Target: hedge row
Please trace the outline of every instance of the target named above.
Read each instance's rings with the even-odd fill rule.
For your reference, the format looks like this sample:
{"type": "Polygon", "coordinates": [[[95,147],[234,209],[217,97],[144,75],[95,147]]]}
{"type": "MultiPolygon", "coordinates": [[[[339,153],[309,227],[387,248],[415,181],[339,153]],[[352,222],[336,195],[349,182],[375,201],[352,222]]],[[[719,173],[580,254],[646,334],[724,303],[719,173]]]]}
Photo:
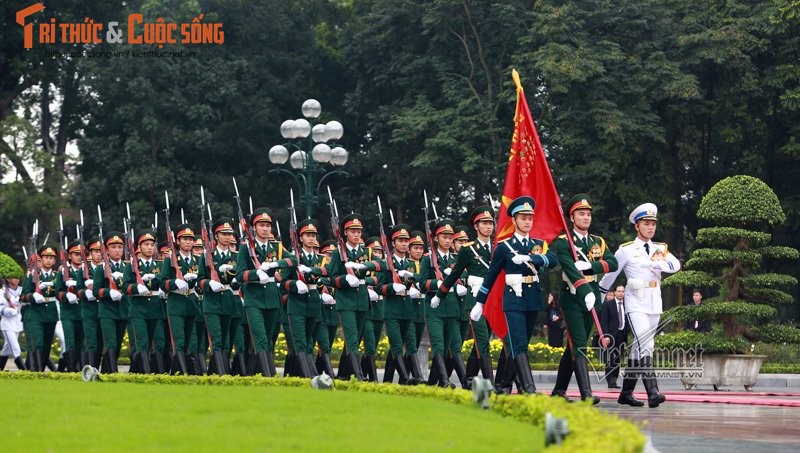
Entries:
{"type": "MultiPolygon", "coordinates": [[[[546,450],[553,451],[642,452],[645,442],[645,437],[634,424],[615,415],[601,412],[586,402],[567,403],[564,399],[540,395],[529,397],[517,395],[504,396],[494,395],[490,410],[531,424],[543,430],[545,414],[549,412],[568,421],[570,433],[561,445],[552,445],[546,450]]],[[[296,378],[266,378],[262,377],[141,375],[125,374],[103,374],[102,383],[126,383],[180,385],[203,385],[216,386],[235,385],[269,387],[310,387],[308,379],[296,378]]],[[[474,404],[472,393],[464,390],[454,390],[425,386],[403,386],[352,381],[335,381],[335,390],[431,398],[456,404],[470,405],[474,404]]],[[[0,373],[0,379],[59,380],[80,381],[82,376],[78,373],[46,373],[17,372],[13,373],[0,373]]]]}

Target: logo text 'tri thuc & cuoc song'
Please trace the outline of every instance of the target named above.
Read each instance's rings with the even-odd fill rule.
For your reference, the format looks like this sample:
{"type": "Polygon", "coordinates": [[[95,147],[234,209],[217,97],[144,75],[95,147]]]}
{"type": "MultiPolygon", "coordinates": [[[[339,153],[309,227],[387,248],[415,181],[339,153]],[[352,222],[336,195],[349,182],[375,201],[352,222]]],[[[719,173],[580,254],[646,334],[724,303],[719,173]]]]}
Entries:
{"type": "Polygon", "coordinates": [[[104,25],[87,16],[83,22],[72,23],[68,22],[59,22],[54,18],[38,24],[38,33],[34,34],[34,23],[25,19],[45,9],[43,3],[37,3],[16,12],[16,22],[24,29],[24,47],[30,49],[34,44],[34,36],[38,37],[38,44],[85,44],[120,43],[157,45],[161,48],[166,44],[224,44],[224,37],[223,23],[211,22],[203,22],[204,14],[200,14],[189,22],[183,23],[167,22],[162,18],[157,18],[155,22],[146,22],[140,13],[130,14],[127,18],[127,34],[122,30],[118,21],[111,21],[104,25]]]}

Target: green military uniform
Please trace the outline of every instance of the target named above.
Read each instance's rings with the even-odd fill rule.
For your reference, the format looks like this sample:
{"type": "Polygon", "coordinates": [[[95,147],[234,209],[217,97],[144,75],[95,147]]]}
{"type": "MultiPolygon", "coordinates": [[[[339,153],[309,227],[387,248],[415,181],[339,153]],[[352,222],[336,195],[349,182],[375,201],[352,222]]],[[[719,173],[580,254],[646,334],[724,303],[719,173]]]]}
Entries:
{"type": "MultiPolygon", "coordinates": [[[[330,279],[326,277],[322,277],[317,281],[321,291],[324,287],[331,297],[326,303],[321,304],[320,311],[320,322],[315,337],[319,350],[316,363],[318,373],[324,372],[330,376],[334,376],[330,356],[333,342],[336,337],[339,326],[339,320],[337,308],[335,301],[335,289],[330,286],[330,279]]],[[[329,275],[330,261],[326,255],[320,255],[320,261],[316,266],[323,270],[325,275],[329,275]]],[[[320,251],[323,253],[333,253],[336,247],[336,240],[330,240],[322,243],[320,251]]]]}
{"type": "MultiPolygon", "coordinates": [[[[204,266],[200,271],[199,281],[198,285],[203,293],[202,307],[212,355],[211,363],[212,371],[220,375],[227,374],[229,365],[224,353],[230,349],[230,330],[231,315],[235,307],[234,291],[238,290],[238,282],[234,282],[235,278],[235,256],[228,250],[224,250],[217,246],[212,253],[213,263],[218,279],[217,283],[211,283],[210,266],[204,266]]],[[[233,219],[227,218],[219,218],[212,227],[214,234],[223,233],[233,234],[233,219]]]]}
{"type": "MultiPolygon", "coordinates": [[[[65,370],[73,372],[80,371],[80,355],[84,346],[84,338],[81,317],[81,305],[85,297],[85,280],[82,268],[74,268],[71,264],[67,264],[68,275],[62,279],[66,286],[57,288],[60,305],[60,318],[64,334],[65,351],[63,351],[65,370]],[[67,292],[73,294],[73,296],[67,296],[67,292]]],[[[67,256],[74,252],[80,252],[80,245],[79,241],[74,241],[69,245],[67,256]]]]}
{"type": "MultiPolygon", "coordinates": [[[[99,303],[93,289],[93,278],[95,271],[99,266],[94,266],[96,264],[89,262],[89,280],[85,282],[87,288],[82,295],[84,300],[81,306],[81,317],[84,341],[84,351],[86,355],[86,363],[91,365],[97,369],[100,365],[99,361],[102,342],[102,333],[99,327],[99,303]]],[[[94,241],[88,247],[90,252],[93,250],[99,250],[101,246],[101,241],[94,241]]]]}
{"type": "MultiPolygon", "coordinates": [[[[359,245],[354,247],[349,243],[341,246],[344,250],[337,248],[334,252],[331,260],[330,277],[332,286],[336,288],[336,304],[344,336],[345,346],[343,353],[345,360],[340,360],[339,377],[346,379],[353,373],[359,381],[364,379],[358,357],[359,344],[362,337],[370,303],[366,279],[368,272],[380,270],[380,264],[373,262],[367,263],[367,249],[359,245]]],[[[354,213],[342,218],[340,228],[345,234],[347,229],[363,229],[363,217],[354,213]]]]}
{"type": "MultiPolygon", "coordinates": [[[[151,370],[151,351],[155,353],[155,336],[163,331],[162,309],[161,296],[163,292],[160,279],[161,271],[160,263],[151,258],[131,257],[137,260],[139,275],[135,275],[132,266],[127,267],[123,277],[123,291],[130,299],[128,316],[130,325],[129,335],[131,342],[131,367],[144,374],[149,374],[151,370]],[[141,277],[141,288],[138,282],[141,277]]],[[[151,230],[142,230],[136,236],[135,241],[137,249],[144,241],[155,241],[155,232],[151,230]]],[[[164,372],[159,370],[156,364],[156,372],[164,372]]]]}
{"type": "MultiPolygon", "coordinates": [[[[419,296],[420,292],[414,287],[415,275],[411,261],[393,252],[390,258],[397,273],[397,279],[388,269],[378,274],[378,292],[383,295],[385,302],[384,312],[386,331],[390,346],[390,352],[387,356],[387,369],[398,371],[400,385],[409,384],[414,385],[422,383],[422,375],[416,355],[414,328],[412,320],[414,316],[415,303],[410,296],[419,296]],[[410,367],[405,366],[408,360],[410,367]]],[[[409,225],[397,224],[392,229],[390,235],[393,245],[395,240],[402,239],[410,239],[409,225]]],[[[388,382],[392,377],[385,377],[384,382],[388,382]]]]}
{"type": "MultiPolygon", "coordinates": [[[[363,335],[364,353],[361,360],[361,369],[368,381],[377,382],[377,373],[376,360],[377,346],[383,331],[385,305],[383,296],[377,293],[374,288],[379,282],[374,273],[370,272],[365,279],[369,288],[368,292],[370,296],[370,305],[367,313],[363,335]]],[[[367,261],[375,260],[374,251],[379,250],[385,253],[378,237],[371,237],[366,240],[365,245],[367,249],[367,261]]]]}
{"type": "MultiPolygon", "coordinates": [[[[93,277],[93,291],[99,302],[98,313],[103,339],[103,360],[104,366],[100,368],[105,372],[117,373],[117,360],[126,329],[127,323],[127,314],[122,311],[124,297],[122,285],[124,273],[129,264],[122,261],[114,262],[109,259],[104,265],[108,265],[114,286],[105,276],[105,267],[96,267],[93,277]]],[[[104,240],[106,247],[113,244],[123,244],[122,233],[113,231],[106,234],[104,240]]]]}
{"type": "MultiPolygon", "coordinates": [[[[160,374],[169,372],[171,368],[171,357],[172,353],[171,346],[171,337],[167,313],[167,294],[162,290],[160,296],[160,306],[159,317],[162,327],[160,331],[155,332],[153,340],[155,345],[156,352],[155,357],[155,372],[160,374]]],[[[158,244],[159,255],[161,259],[156,261],[156,266],[162,271],[165,259],[171,253],[169,245],[167,241],[163,241],[158,244]]],[[[163,281],[160,285],[163,286],[163,281]]]]}
{"type": "MultiPolygon", "coordinates": [[[[194,289],[196,313],[195,318],[195,325],[189,345],[188,351],[189,357],[189,370],[190,374],[203,375],[207,374],[207,354],[209,341],[208,336],[205,316],[203,307],[204,303],[205,293],[200,287],[199,280],[194,289]]],[[[192,252],[198,260],[202,257],[204,265],[206,260],[204,252],[204,245],[201,236],[197,234],[192,252]]],[[[201,269],[206,269],[205,264],[201,269]]]]}
{"type": "MultiPolygon", "coordinates": [[[[56,325],[59,319],[58,310],[56,306],[57,287],[64,284],[58,282],[60,275],[55,269],[46,269],[42,268],[38,270],[39,288],[35,287],[33,275],[27,275],[23,283],[20,301],[29,304],[22,309],[22,319],[30,361],[30,371],[44,371],[46,361],[49,356],[56,325]]],[[[57,255],[54,248],[46,245],[39,248],[38,253],[40,257],[57,255]]]]}
{"type": "MultiPolygon", "coordinates": [[[[283,249],[282,243],[276,242],[260,242],[256,238],[254,246],[257,260],[261,267],[257,268],[251,257],[248,245],[241,246],[238,252],[236,272],[236,278],[243,286],[245,314],[253,348],[255,362],[248,364],[248,373],[256,367],[256,361],[262,375],[271,377],[274,361],[274,346],[272,339],[280,315],[281,297],[276,282],[283,281],[284,277],[280,271],[295,267],[294,257],[283,249]]],[[[251,226],[259,222],[272,223],[274,217],[268,208],[258,208],[251,216],[251,226]]]]}
{"type": "MultiPolygon", "coordinates": [[[[450,274],[446,276],[442,285],[436,293],[442,299],[455,285],[459,277],[465,283],[469,291],[464,298],[464,314],[467,315],[475,305],[475,297],[489,268],[492,250],[491,241],[484,243],[477,240],[465,243],[458,252],[450,274]]],[[[468,316],[466,326],[462,325],[462,339],[474,336],[476,340],[467,363],[466,370],[468,379],[476,375],[478,367],[485,379],[493,380],[491,354],[489,346],[490,332],[488,324],[485,318],[481,316],[480,320],[471,322],[471,330],[468,316]],[[465,326],[469,331],[464,331],[465,326]]],[[[475,208],[469,216],[473,226],[482,221],[494,221],[494,212],[491,207],[482,205],[475,208]]]]}
{"type": "MultiPolygon", "coordinates": [[[[432,367],[428,383],[432,385],[437,384],[445,387],[450,386],[449,377],[445,363],[445,355],[449,354],[456,360],[460,360],[461,346],[461,339],[457,321],[462,310],[462,303],[454,292],[448,293],[444,299],[439,299],[436,295],[440,282],[444,275],[443,271],[451,265],[455,258],[448,252],[442,253],[437,246],[437,250],[431,250],[430,254],[437,253],[438,269],[434,268],[430,255],[422,258],[420,277],[420,289],[426,293],[425,302],[427,327],[431,343],[432,367]]],[[[452,219],[443,219],[436,223],[433,232],[434,236],[454,233],[452,219]]],[[[466,373],[463,369],[463,375],[459,374],[462,384],[466,389],[466,373]]]]}
{"type": "MultiPolygon", "coordinates": [[[[412,311],[411,320],[413,327],[414,342],[410,341],[406,342],[408,355],[416,354],[420,346],[426,328],[425,309],[425,292],[419,287],[420,294],[417,298],[411,297],[413,307],[412,311]],[[413,350],[407,348],[413,344],[413,350]]],[[[420,261],[409,258],[411,264],[410,269],[414,274],[414,279],[417,283],[421,281],[420,273],[422,269],[420,261]]],[[[412,231],[411,236],[410,247],[416,245],[424,245],[423,233],[419,231],[412,231]]]]}
{"type": "MultiPolygon", "coordinates": [[[[601,236],[589,234],[583,238],[573,230],[569,232],[577,251],[578,261],[589,261],[591,268],[580,272],[575,265],[575,260],[566,234],[561,235],[552,243],[552,247],[558,258],[561,266],[563,282],[560,293],[560,306],[564,313],[567,329],[568,343],[560,363],[553,395],[564,396],[574,370],[582,399],[593,399],[596,405],[598,400],[592,396],[589,379],[587,358],[584,352],[593,324],[593,316],[586,306],[587,295],[594,294],[594,308],[600,311],[602,304],[599,288],[599,278],[605,273],[615,271],[618,266],[617,260],[601,236]]],[[[579,194],[572,197],[567,204],[570,216],[579,209],[592,209],[588,195],[579,194]]]]}
{"type": "MultiPolygon", "coordinates": [[[[187,362],[187,357],[195,328],[194,321],[197,314],[196,297],[193,292],[196,284],[199,270],[204,264],[201,256],[199,260],[191,254],[183,255],[178,250],[178,256],[165,258],[162,264],[160,277],[162,289],[167,295],[167,314],[173,354],[171,367],[172,373],[188,374],[189,370],[187,362]],[[175,258],[183,278],[178,278],[172,262],[175,258]],[[186,278],[191,275],[195,278],[186,278]]],[[[194,237],[193,225],[183,224],[176,227],[174,234],[177,240],[183,237],[194,237]]]]}

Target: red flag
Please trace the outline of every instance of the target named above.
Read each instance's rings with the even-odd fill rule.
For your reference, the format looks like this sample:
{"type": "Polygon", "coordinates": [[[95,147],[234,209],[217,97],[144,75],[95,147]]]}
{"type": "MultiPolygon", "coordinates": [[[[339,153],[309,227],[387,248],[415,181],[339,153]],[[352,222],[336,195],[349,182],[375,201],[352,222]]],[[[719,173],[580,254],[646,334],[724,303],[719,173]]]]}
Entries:
{"type": "MultiPolygon", "coordinates": [[[[534,221],[530,236],[550,242],[566,227],[560,199],[551,175],[544,151],[542,147],[516,70],[512,70],[512,75],[517,87],[517,100],[512,141],[497,227],[495,245],[514,234],[514,225],[507,213],[507,207],[515,198],[525,195],[533,197],[536,203],[534,221]]],[[[505,337],[508,330],[504,313],[502,309],[502,298],[505,282],[505,272],[501,271],[488,296],[483,313],[495,334],[501,338],[505,337]]]]}

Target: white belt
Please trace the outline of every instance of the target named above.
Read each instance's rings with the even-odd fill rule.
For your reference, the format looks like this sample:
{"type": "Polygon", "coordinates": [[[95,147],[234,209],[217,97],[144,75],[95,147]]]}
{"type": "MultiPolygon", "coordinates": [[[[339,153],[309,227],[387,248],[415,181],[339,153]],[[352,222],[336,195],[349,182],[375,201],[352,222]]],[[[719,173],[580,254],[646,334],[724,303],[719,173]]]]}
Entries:
{"type": "Polygon", "coordinates": [[[365,279],[359,279],[359,284],[362,285],[366,285],[366,283],[365,279]]]}
{"type": "Polygon", "coordinates": [[[159,294],[156,292],[148,291],[148,293],[146,294],[134,294],[131,296],[136,297],[151,297],[156,296],[159,294]]]}
{"type": "Polygon", "coordinates": [[[656,288],[660,286],[660,281],[656,280],[651,281],[639,279],[628,279],[628,287],[633,290],[638,290],[646,288],[656,288]]]}
{"type": "Polygon", "coordinates": [[[479,288],[483,283],[485,278],[481,277],[469,275],[467,279],[467,284],[472,287],[478,286],[479,288]]]}
{"type": "Polygon", "coordinates": [[[43,303],[47,303],[57,301],[56,297],[45,297],[43,303]]]}
{"type": "Polygon", "coordinates": [[[170,293],[171,293],[187,297],[191,294],[192,294],[192,291],[188,290],[171,290],[170,293]]]}

